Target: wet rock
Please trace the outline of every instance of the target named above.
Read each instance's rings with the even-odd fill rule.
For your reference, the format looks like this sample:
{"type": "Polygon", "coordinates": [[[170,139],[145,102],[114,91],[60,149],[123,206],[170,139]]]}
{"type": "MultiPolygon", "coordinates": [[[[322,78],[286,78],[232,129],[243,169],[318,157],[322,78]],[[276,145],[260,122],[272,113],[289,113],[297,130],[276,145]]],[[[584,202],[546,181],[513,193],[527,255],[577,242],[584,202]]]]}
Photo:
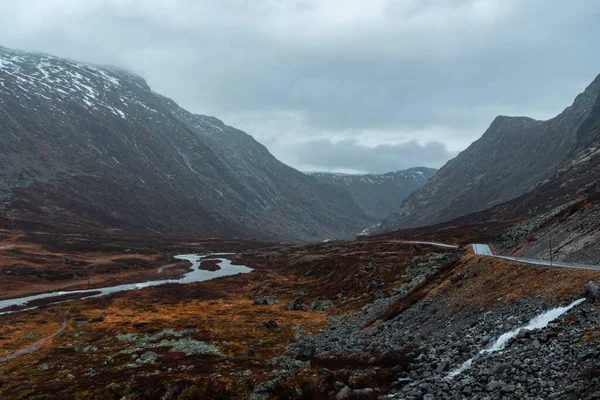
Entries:
{"type": "Polygon", "coordinates": [[[407,392],[406,393],[407,398],[416,399],[421,399],[423,395],[423,394],[421,391],[417,390],[411,390],[407,392]]]}
{"type": "Polygon", "coordinates": [[[278,323],[277,322],[273,320],[266,321],[268,322],[263,323],[263,326],[267,328],[276,328],[278,327],[278,323]]]}
{"type": "Polygon", "coordinates": [[[252,375],[252,370],[248,369],[242,371],[230,373],[229,376],[233,376],[246,377],[252,375]]]}
{"type": "Polygon", "coordinates": [[[147,351],[142,354],[136,361],[138,363],[153,363],[157,361],[158,355],[155,353],[151,351],[147,351]]]}
{"type": "Polygon", "coordinates": [[[294,331],[293,340],[296,342],[302,339],[304,332],[299,324],[294,327],[294,331]]]}
{"type": "Polygon", "coordinates": [[[359,389],[352,389],[348,386],[345,386],[336,394],[335,399],[337,400],[360,399],[367,399],[372,398],[373,393],[373,389],[369,388],[359,389]]]}
{"type": "Polygon", "coordinates": [[[308,361],[303,361],[287,356],[280,356],[272,358],[268,363],[268,366],[273,367],[282,368],[288,370],[292,370],[296,368],[300,368],[308,365],[308,361]]]}
{"type": "Polygon", "coordinates": [[[581,351],[583,352],[579,353],[578,358],[579,361],[586,361],[594,358],[598,355],[597,351],[592,350],[588,350],[586,351],[581,351]]]}
{"type": "Polygon", "coordinates": [[[249,348],[245,350],[245,355],[249,357],[255,356],[256,352],[253,348],[249,348]]]}
{"type": "Polygon", "coordinates": [[[438,365],[436,369],[436,373],[439,373],[437,374],[444,372],[448,368],[449,364],[447,361],[441,361],[438,365]]]}
{"type": "Polygon", "coordinates": [[[502,386],[501,391],[503,393],[512,393],[516,391],[516,386],[512,384],[510,384],[502,386]]]}
{"type": "Polygon", "coordinates": [[[76,346],[74,350],[77,352],[96,352],[100,349],[96,346],[92,345],[88,346],[84,345],[76,346]]]}
{"type": "Polygon", "coordinates": [[[372,388],[364,388],[362,389],[356,389],[352,391],[352,398],[355,399],[370,399],[372,396],[374,392],[372,388]]]}
{"type": "Polygon", "coordinates": [[[292,354],[293,358],[298,360],[305,361],[309,361],[314,357],[315,353],[315,348],[311,346],[303,345],[302,346],[298,346],[293,349],[292,354]]]}
{"type": "Polygon", "coordinates": [[[13,265],[9,267],[2,270],[1,272],[6,275],[24,276],[27,275],[36,275],[42,273],[43,271],[39,269],[23,266],[17,265],[13,265]]]}
{"type": "Polygon", "coordinates": [[[498,388],[499,384],[497,381],[492,381],[487,384],[486,389],[489,392],[493,392],[498,388]]]}
{"type": "Polygon", "coordinates": [[[260,384],[254,388],[250,396],[250,400],[267,400],[271,398],[275,392],[280,382],[280,377],[272,380],[260,384]]]}
{"type": "Polygon", "coordinates": [[[336,395],[335,399],[338,400],[346,400],[351,398],[352,396],[352,392],[353,392],[351,388],[347,386],[346,386],[340,390],[336,395]]]}
{"type": "Polygon", "coordinates": [[[307,307],[303,302],[302,298],[299,297],[294,300],[287,303],[285,307],[286,310],[307,311],[307,307]]]}
{"type": "Polygon", "coordinates": [[[279,303],[279,301],[273,296],[259,296],[254,299],[254,304],[257,305],[275,305],[279,303]]]}
{"type": "Polygon", "coordinates": [[[394,384],[395,387],[400,388],[404,387],[405,386],[409,383],[413,381],[413,379],[411,378],[406,377],[404,378],[399,378],[394,384]]]}
{"type": "Polygon", "coordinates": [[[312,302],[310,307],[310,311],[315,312],[322,312],[333,306],[335,304],[330,300],[316,300],[312,302]]]}
{"type": "Polygon", "coordinates": [[[585,285],[586,295],[587,299],[592,302],[597,302],[600,298],[600,285],[592,281],[590,281],[585,285]]]}

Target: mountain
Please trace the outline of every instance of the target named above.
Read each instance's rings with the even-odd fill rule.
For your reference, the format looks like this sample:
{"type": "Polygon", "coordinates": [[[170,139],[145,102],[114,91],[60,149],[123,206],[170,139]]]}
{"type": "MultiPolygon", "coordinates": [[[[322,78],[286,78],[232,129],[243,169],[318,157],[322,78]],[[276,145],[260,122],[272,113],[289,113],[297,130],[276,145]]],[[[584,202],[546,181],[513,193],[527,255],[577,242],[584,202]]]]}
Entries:
{"type": "MultiPolygon", "coordinates": [[[[524,117],[497,117],[482,137],[448,163],[418,191],[412,194],[401,207],[382,223],[382,230],[429,225],[447,221],[492,207],[525,196],[522,200],[531,202],[537,193],[553,191],[568,197],[569,193],[564,188],[565,182],[560,181],[576,169],[585,176],[572,176],[568,179],[584,180],[595,179],[591,170],[579,168],[583,164],[595,169],[594,161],[599,149],[600,135],[597,128],[600,117],[600,75],[575,100],[573,104],[556,117],[546,121],[539,121],[524,117]]],[[[538,198],[537,202],[549,202],[538,198]]]]}
{"type": "Polygon", "coordinates": [[[310,240],[350,236],[375,222],[366,216],[346,192],[331,186],[319,184],[316,180],[280,162],[250,136],[212,117],[192,114],[169,99],[154,92],[141,77],[116,68],[94,66],[42,54],[25,53],[0,47],[0,199],[3,212],[15,219],[26,219],[64,226],[103,229],[109,228],[170,234],[187,234],[207,236],[246,236],[295,240],[310,240]]]}
{"type": "Polygon", "coordinates": [[[374,174],[356,175],[321,172],[308,173],[321,183],[331,185],[347,190],[355,201],[367,215],[381,220],[396,210],[398,205],[413,192],[421,187],[438,171],[430,168],[419,167],[401,171],[390,172],[383,174],[374,174]]]}

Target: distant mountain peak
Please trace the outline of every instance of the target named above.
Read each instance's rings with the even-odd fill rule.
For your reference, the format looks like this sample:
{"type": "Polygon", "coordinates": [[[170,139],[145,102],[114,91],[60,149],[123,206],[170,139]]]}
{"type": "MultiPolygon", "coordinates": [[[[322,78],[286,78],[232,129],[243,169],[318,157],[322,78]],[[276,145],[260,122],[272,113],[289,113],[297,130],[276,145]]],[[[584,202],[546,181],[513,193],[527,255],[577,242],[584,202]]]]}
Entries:
{"type": "Polygon", "coordinates": [[[586,111],[593,106],[600,96],[600,73],[594,80],[593,82],[589,84],[583,92],[576,97],[571,107],[568,108],[582,109],[586,111]]]}
{"type": "Polygon", "coordinates": [[[7,69],[13,68],[20,72],[24,72],[34,80],[42,81],[50,79],[50,83],[59,83],[64,78],[66,83],[68,78],[78,78],[78,76],[65,76],[60,74],[69,71],[73,72],[76,70],[85,75],[96,74],[96,78],[103,78],[105,84],[118,85],[119,80],[125,80],[135,84],[146,90],[150,89],[145,79],[138,75],[126,69],[110,65],[102,66],[59,57],[44,53],[40,53],[36,52],[32,53],[19,50],[15,50],[0,46],[0,67],[7,69]],[[19,66],[28,66],[27,70],[21,70],[19,66]]]}
{"type": "Polygon", "coordinates": [[[520,124],[524,124],[538,122],[540,121],[528,117],[522,116],[513,116],[497,115],[494,119],[490,125],[490,127],[503,126],[509,124],[513,125],[520,124]]]}
{"type": "Polygon", "coordinates": [[[366,214],[376,218],[382,219],[390,214],[408,196],[423,185],[438,170],[422,167],[411,168],[411,169],[395,171],[379,174],[344,174],[325,172],[314,172],[308,173],[321,183],[335,186],[347,191],[366,214]]]}
{"type": "Polygon", "coordinates": [[[449,162],[429,181],[402,204],[400,208],[382,223],[382,230],[436,224],[480,211],[519,197],[544,182],[560,169],[568,168],[573,162],[572,157],[583,147],[598,143],[600,130],[595,130],[600,120],[600,74],[561,114],[547,121],[540,121],[525,117],[497,116],[482,137],[449,162]]]}

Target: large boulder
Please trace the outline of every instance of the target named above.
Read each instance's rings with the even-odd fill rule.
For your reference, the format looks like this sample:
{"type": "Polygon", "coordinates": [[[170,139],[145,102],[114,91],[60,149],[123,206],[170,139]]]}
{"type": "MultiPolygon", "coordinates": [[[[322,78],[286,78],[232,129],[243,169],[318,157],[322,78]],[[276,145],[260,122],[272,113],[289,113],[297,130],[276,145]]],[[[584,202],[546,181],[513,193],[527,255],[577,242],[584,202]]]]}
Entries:
{"type": "Polygon", "coordinates": [[[294,300],[287,303],[285,307],[286,311],[287,310],[307,311],[307,307],[301,297],[299,297],[294,300]]]}
{"type": "Polygon", "coordinates": [[[585,285],[586,295],[587,299],[592,302],[597,302],[600,298],[600,285],[592,281],[590,281],[585,285]]]}
{"type": "Polygon", "coordinates": [[[267,400],[272,398],[280,382],[279,378],[270,381],[264,382],[255,387],[252,392],[250,396],[250,400],[267,400]]]}

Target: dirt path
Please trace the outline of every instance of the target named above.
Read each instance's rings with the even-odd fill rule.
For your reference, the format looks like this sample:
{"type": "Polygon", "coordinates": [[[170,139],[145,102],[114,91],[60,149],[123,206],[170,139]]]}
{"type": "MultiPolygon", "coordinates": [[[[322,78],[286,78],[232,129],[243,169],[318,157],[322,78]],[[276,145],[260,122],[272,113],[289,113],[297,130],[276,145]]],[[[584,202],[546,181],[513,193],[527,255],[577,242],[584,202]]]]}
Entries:
{"type": "Polygon", "coordinates": [[[40,339],[34,343],[24,348],[19,350],[8,356],[0,358],[0,362],[10,361],[11,360],[22,355],[36,351],[42,343],[48,340],[52,339],[64,331],[65,327],[66,329],[67,320],[61,312],[59,315],[62,319],[62,325],[57,331],[50,335],[40,339]]]}

